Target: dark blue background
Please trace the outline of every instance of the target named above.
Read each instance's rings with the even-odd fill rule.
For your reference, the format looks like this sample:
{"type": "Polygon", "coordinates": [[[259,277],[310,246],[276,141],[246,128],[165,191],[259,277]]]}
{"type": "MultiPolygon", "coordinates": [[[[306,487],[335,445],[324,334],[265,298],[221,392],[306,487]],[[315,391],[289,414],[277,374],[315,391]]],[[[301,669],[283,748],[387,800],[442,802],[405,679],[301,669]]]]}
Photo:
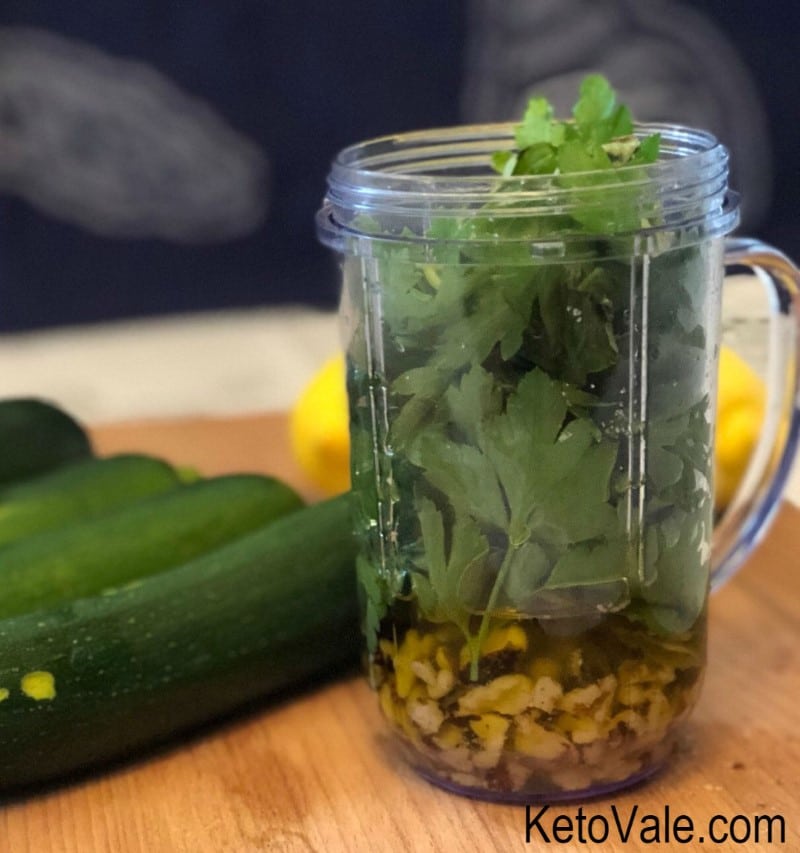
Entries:
{"type": "MultiPolygon", "coordinates": [[[[291,302],[333,306],[338,296],[334,262],[315,239],[313,218],[323,193],[330,160],[338,148],[369,136],[460,121],[458,102],[464,59],[466,3],[455,0],[373,0],[363,3],[249,0],[177,2],[173,0],[120,1],[3,0],[0,24],[34,25],[86,41],[116,55],[148,61],[186,90],[210,101],[232,126],[260,143],[271,161],[271,200],[268,219],[255,234],[229,242],[202,246],[180,245],[159,240],[104,238],[47,216],[16,197],[0,196],[0,329],[16,329],[167,312],[291,302]]],[[[800,254],[800,227],[798,220],[800,114],[794,72],[798,15],[793,4],[777,2],[759,5],[743,0],[699,0],[694,5],[706,10],[729,34],[750,65],[770,115],[777,175],[774,206],[760,233],[795,254],[800,254]]]]}
{"type": "Polygon", "coordinates": [[[271,198],[267,222],[249,237],[215,245],[187,246],[156,240],[107,239],[44,215],[21,200],[0,196],[0,328],[9,329],[195,309],[288,302],[334,305],[337,297],[334,263],[314,237],[314,214],[323,196],[330,160],[339,148],[368,136],[456,121],[463,38],[462,4],[456,0],[375,0],[360,4],[234,0],[224,3],[145,0],[139,3],[115,2],[5,0],[0,10],[0,24],[34,25],[86,41],[114,54],[148,61],[187,91],[207,99],[238,130],[260,143],[270,159],[271,198]]]}
{"type": "Polygon", "coordinates": [[[769,118],[772,147],[771,155],[775,174],[772,205],[764,222],[753,234],[766,239],[790,254],[796,262],[800,262],[800,94],[798,90],[798,41],[800,37],[800,4],[792,0],[772,0],[758,4],[748,0],[693,0],[692,5],[702,11],[726,33],[750,69],[769,118]]]}

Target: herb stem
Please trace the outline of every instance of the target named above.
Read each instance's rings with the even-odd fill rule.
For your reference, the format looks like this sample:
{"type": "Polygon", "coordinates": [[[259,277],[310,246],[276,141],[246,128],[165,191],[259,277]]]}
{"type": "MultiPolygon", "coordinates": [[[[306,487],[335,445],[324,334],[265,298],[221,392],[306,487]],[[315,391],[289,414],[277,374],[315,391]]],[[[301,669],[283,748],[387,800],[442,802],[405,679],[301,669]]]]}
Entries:
{"type": "Polygon", "coordinates": [[[508,548],[498,571],[482,616],[475,642],[471,646],[470,681],[477,681],[479,673],[479,656],[487,635],[491,618],[491,614],[496,604],[499,593],[505,581],[514,555],[519,548],[510,542],[508,548]]]}

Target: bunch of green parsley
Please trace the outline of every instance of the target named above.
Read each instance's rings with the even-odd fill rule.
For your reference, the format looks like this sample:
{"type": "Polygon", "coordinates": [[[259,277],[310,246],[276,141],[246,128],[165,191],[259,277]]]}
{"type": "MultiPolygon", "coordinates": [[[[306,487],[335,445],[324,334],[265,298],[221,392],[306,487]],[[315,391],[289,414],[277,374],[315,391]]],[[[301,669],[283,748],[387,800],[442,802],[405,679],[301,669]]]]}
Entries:
{"type": "MultiPolygon", "coordinates": [[[[634,230],[646,224],[636,204],[577,207],[570,212],[566,230],[597,240],[594,257],[564,255],[553,263],[519,253],[520,234],[538,235],[554,223],[496,215],[505,201],[500,193],[471,217],[435,219],[423,236],[442,240],[442,250],[432,263],[419,263],[402,244],[390,243],[376,255],[382,315],[369,321],[384,328],[385,369],[377,384],[387,386],[392,414],[384,444],[389,452],[362,481],[368,484],[383,480],[387,494],[360,496],[365,517],[375,502],[391,508],[391,526],[378,571],[362,556],[358,573],[366,599],[366,634],[372,649],[389,606],[399,596],[412,595],[424,619],[458,625],[472,653],[472,677],[477,678],[481,645],[494,615],[588,618],[620,609],[662,634],[688,629],[700,613],[705,593],[703,546],[710,521],[709,468],[709,401],[704,374],[706,337],[701,323],[704,260],[693,246],[647,261],[651,302],[649,352],[638,352],[642,337],[631,329],[631,284],[642,277],[642,258],[606,253],[600,236],[634,230]],[[627,404],[631,362],[645,358],[659,382],[648,403],[647,422],[633,425],[627,404]],[[508,262],[485,263],[471,254],[470,239],[509,238],[508,262]],[[646,483],[630,480],[631,428],[647,434],[646,483]]],[[[515,132],[516,148],[496,153],[490,163],[502,176],[551,175],[556,187],[590,187],[628,180],[626,167],[653,164],[659,157],[660,137],[635,135],[631,115],[605,79],[594,74],[583,81],[571,121],[558,120],[546,99],[533,98],[515,132]]],[[[368,397],[377,385],[354,355],[350,381],[368,397]]],[[[354,449],[375,447],[369,424],[354,421],[354,449]]]]}

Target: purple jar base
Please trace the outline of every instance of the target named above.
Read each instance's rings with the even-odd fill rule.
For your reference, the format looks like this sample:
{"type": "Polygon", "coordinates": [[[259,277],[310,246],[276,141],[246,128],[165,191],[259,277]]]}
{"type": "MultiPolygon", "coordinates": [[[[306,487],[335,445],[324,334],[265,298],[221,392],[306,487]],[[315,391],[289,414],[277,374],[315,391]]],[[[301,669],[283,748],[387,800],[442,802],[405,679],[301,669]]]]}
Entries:
{"type": "Polygon", "coordinates": [[[464,786],[438,776],[418,764],[413,767],[416,773],[428,782],[443,790],[472,799],[501,804],[519,804],[570,803],[600,798],[619,791],[628,789],[647,780],[658,773],[664,766],[664,762],[659,762],[626,779],[615,782],[591,786],[587,788],[574,791],[552,791],[539,793],[522,791],[504,791],[464,786]]]}

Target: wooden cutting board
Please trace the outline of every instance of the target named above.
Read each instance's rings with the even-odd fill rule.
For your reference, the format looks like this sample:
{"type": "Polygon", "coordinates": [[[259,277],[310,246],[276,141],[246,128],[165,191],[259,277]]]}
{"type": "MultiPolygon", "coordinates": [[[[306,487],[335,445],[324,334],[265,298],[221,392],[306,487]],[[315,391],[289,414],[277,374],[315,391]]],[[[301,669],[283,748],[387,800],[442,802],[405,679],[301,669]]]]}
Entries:
{"type": "MultiPolygon", "coordinates": [[[[505,851],[526,849],[526,808],[474,802],[435,790],[399,763],[388,748],[372,694],[357,675],[259,708],[166,749],[72,783],[6,802],[0,812],[0,853],[248,853],[258,851],[505,851]]],[[[602,846],[577,843],[577,821],[573,843],[551,841],[554,849],[620,851],[645,849],[740,850],[800,850],[800,570],[800,510],[785,506],[767,538],[739,575],[712,598],[709,668],[701,702],[691,721],[680,753],[667,769],[642,787],[584,805],[585,820],[599,814],[612,826],[610,837],[602,846]],[[712,817],[781,815],[785,822],[784,844],[766,844],[766,822],[759,825],[762,841],[739,847],[711,844],[640,846],[635,836],[647,811],[663,817],[667,807],[673,817],[682,813],[692,818],[699,837],[712,817]],[[634,817],[634,838],[623,844],[614,831],[612,805],[624,823],[634,817]]],[[[110,426],[95,431],[100,451],[138,450],[159,453],[209,474],[233,470],[260,470],[284,476],[311,498],[315,492],[291,461],[283,416],[261,416],[222,420],[191,420],[110,426]]],[[[579,806],[550,808],[542,824],[546,829],[558,813],[577,819],[579,806]]],[[[731,828],[740,838],[748,826],[739,818],[731,828]]],[[[719,834],[727,829],[719,819],[714,826],[719,834]]],[[[532,839],[543,842],[534,828],[532,839]]]]}

